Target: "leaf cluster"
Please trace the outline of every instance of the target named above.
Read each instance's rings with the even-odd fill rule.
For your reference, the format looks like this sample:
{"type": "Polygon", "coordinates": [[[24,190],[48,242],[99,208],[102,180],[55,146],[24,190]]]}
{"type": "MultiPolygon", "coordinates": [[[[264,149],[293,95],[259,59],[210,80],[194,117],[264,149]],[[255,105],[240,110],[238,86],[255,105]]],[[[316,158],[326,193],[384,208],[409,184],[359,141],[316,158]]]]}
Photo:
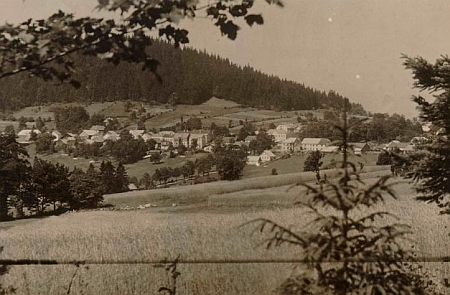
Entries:
{"type": "MultiPolygon", "coordinates": [[[[7,24],[0,27],[0,79],[9,76],[25,71],[46,81],[55,80],[62,82],[68,82],[76,87],[81,87],[80,82],[73,78],[76,65],[70,57],[72,53],[79,52],[84,55],[95,56],[116,64],[123,61],[140,64],[143,70],[150,70],[161,82],[161,77],[156,73],[160,63],[148,53],[147,48],[152,42],[151,35],[152,31],[158,31],[160,37],[164,37],[178,47],[189,42],[188,31],[178,27],[181,20],[187,18],[192,19],[196,17],[199,10],[206,10],[208,16],[215,20],[215,25],[219,27],[222,34],[233,40],[236,38],[239,27],[235,24],[235,19],[244,18],[248,25],[263,24],[262,15],[249,14],[249,10],[253,5],[253,0],[236,1],[220,0],[197,8],[198,0],[99,0],[97,9],[113,12],[120,11],[125,20],[119,22],[112,19],[101,19],[88,17],[76,18],[72,15],[59,11],[46,19],[36,20],[30,19],[17,25],[7,24]]],[[[266,0],[267,3],[282,6],[281,0],[266,0]]]]}

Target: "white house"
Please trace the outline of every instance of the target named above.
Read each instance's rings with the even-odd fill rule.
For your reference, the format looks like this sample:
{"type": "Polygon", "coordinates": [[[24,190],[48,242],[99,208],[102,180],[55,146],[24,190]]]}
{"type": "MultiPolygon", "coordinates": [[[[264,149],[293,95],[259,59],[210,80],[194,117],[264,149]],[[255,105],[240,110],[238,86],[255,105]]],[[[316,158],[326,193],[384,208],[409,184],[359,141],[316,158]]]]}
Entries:
{"type": "Polygon", "coordinates": [[[291,132],[295,131],[295,129],[299,126],[293,123],[282,123],[276,126],[276,130],[281,130],[291,132]]]}
{"type": "Polygon", "coordinates": [[[262,152],[260,156],[262,162],[269,162],[276,159],[276,155],[272,152],[270,150],[266,150],[262,152]]]}
{"type": "Polygon", "coordinates": [[[116,141],[120,139],[120,135],[117,132],[113,131],[109,131],[103,136],[104,140],[109,140],[116,141]]]}
{"type": "Polygon", "coordinates": [[[157,133],[162,136],[168,135],[173,136],[175,135],[175,132],[171,131],[161,131],[157,133]]]}
{"type": "Polygon", "coordinates": [[[246,137],[245,136],[244,142],[247,144],[251,144],[249,143],[253,140],[256,140],[257,138],[257,136],[255,135],[250,135],[246,137]]]}
{"type": "Polygon", "coordinates": [[[145,132],[145,130],[129,130],[129,133],[134,137],[132,138],[137,139],[141,137],[142,137],[142,136],[145,132]]]}
{"type": "Polygon", "coordinates": [[[262,162],[261,157],[259,156],[247,156],[247,165],[251,165],[260,166],[262,162]]]}
{"type": "Polygon", "coordinates": [[[324,138],[304,138],[301,143],[301,148],[304,150],[310,151],[321,150],[325,147],[329,145],[332,142],[328,139],[324,138]]]}
{"type": "Polygon", "coordinates": [[[390,142],[386,145],[385,150],[392,151],[393,151],[397,149],[401,151],[402,152],[412,152],[416,150],[417,149],[416,146],[410,143],[402,142],[395,140],[390,142]]]}
{"type": "Polygon", "coordinates": [[[213,153],[214,145],[211,144],[206,146],[203,148],[204,151],[209,153],[213,153]]]}
{"type": "Polygon", "coordinates": [[[207,135],[198,133],[192,133],[194,134],[190,134],[189,141],[189,147],[191,147],[194,140],[198,141],[197,142],[197,149],[202,149],[206,146],[207,142],[207,135]]]}
{"type": "Polygon", "coordinates": [[[278,143],[282,142],[288,138],[288,134],[289,132],[284,130],[270,129],[267,132],[267,134],[273,136],[274,140],[278,143]]]}
{"type": "Polygon", "coordinates": [[[35,129],[22,129],[17,135],[17,142],[20,143],[24,144],[29,143],[32,139],[32,134],[38,135],[42,133],[39,130],[35,129]]]}
{"type": "Polygon", "coordinates": [[[105,130],[105,126],[99,125],[94,125],[89,129],[92,130],[98,131],[100,132],[104,132],[105,130]]]}
{"type": "Polygon", "coordinates": [[[281,151],[284,153],[288,153],[297,152],[301,150],[301,146],[300,142],[298,138],[290,137],[292,138],[288,138],[282,142],[281,143],[281,151]]]}
{"type": "Polygon", "coordinates": [[[203,139],[207,142],[204,144],[206,144],[212,141],[212,133],[208,130],[192,130],[194,131],[190,131],[191,136],[196,135],[194,136],[201,135],[205,138],[203,139]]]}
{"type": "Polygon", "coordinates": [[[371,149],[370,145],[366,143],[349,143],[348,145],[352,148],[355,154],[364,154],[370,151],[371,149]]]}
{"type": "Polygon", "coordinates": [[[51,133],[54,138],[53,142],[54,141],[55,142],[59,141],[62,137],[62,135],[59,131],[55,130],[54,129],[51,133]]]}
{"type": "Polygon", "coordinates": [[[188,148],[190,148],[190,134],[187,132],[181,132],[179,133],[175,133],[173,137],[174,138],[173,145],[174,147],[178,147],[179,145],[183,145],[188,148]]]}
{"type": "Polygon", "coordinates": [[[85,141],[92,138],[92,137],[101,134],[98,131],[94,130],[84,130],[79,134],[79,138],[84,141],[85,141]]]}

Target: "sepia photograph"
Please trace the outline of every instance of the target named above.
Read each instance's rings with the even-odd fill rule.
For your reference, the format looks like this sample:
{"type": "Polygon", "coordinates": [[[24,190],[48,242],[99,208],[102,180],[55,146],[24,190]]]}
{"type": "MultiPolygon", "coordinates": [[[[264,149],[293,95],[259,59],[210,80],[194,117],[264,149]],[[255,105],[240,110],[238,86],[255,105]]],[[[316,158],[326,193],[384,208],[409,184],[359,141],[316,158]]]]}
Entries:
{"type": "Polygon", "coordinates": [[[450,0],[0,0],[0,294],[15,295],[450,295],[450,0]]]}

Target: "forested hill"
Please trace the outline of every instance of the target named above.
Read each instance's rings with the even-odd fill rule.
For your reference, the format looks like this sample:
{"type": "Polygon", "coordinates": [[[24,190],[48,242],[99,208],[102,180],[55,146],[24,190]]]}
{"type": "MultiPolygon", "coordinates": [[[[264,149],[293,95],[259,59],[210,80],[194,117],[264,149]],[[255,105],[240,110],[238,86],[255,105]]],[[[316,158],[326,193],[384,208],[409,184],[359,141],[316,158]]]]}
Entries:
{"type": "MultiPolygon", "coordinates": [[[[81,88],[75,88],[69,84],[57,85],[34,78],[23,74],[0,80],[0,111],[14,110],[22,107],[54,102],[94,102],[122,100],[150,101],[191,104],[200,104],[214,96],[234,101],[244,105],[284,110],[306,110],[324,108],[341,108],[344,98],[334,92],[325,93],[295,82],[284,80],[257,71],[249,66],[242,67],[234,64],[228,60],[189,48],[182,49],[175,49],[172,45],[162,42],[156,41],[149,49],[161,63],[158,72],[163,80],[161,84],[151,72],[142,71],[140,66],[135,64],[122,63],[116,66],[99,59],[91,57],[77,56],[73,57],[81,66],[77,68],[76,79],[81,82],[81,88]]],[[[352,104],[353,113],[363,114],[364,110],[360,104],[352,104]]]]}

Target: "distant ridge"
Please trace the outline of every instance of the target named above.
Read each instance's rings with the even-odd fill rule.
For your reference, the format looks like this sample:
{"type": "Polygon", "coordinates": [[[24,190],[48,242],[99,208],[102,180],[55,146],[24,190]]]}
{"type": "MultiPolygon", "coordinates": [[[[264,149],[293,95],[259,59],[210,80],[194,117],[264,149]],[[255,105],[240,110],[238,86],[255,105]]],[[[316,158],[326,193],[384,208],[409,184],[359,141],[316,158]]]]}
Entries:
{"type": "MultiPolygon", "coordinates": [[[[260,72],[249,66],[239,66],[226,59],[190,48],[176,49],[170,44],[155,40],[149,51],[162,64],[157,71],[164,81],[160,84],[153,74],[142,70],[140,65],[123,62],[116,66],[96,58],[77,55],[72,57],[79,66],[74,76],[82,85],[78,89],[69,85],[43,81],[29,76],[25,73],[0,81],[0,111],[4,112],[30,106],[56,102],[97,102],[125,100],[179,104],[201,104],[214,97],[230,100],[242,105],[280,110],[308,110],[328,108],[340,109],[345,98],[333,91],[328,92],[320,91],[296,82],[286,80],[260,72]]],[[[352,109],[354,114],[366,114],[361,105],[352,103],[352,109]]]]}

